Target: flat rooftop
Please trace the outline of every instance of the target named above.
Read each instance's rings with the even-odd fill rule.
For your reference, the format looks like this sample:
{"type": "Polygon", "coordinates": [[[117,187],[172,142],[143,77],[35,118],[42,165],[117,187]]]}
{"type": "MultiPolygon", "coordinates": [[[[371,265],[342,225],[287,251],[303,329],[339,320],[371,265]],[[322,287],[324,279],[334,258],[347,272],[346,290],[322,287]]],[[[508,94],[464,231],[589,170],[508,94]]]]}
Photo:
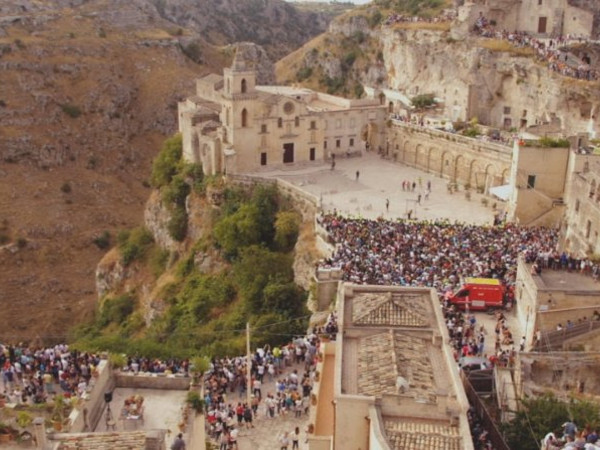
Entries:
{"type": "Polygon", "coordinates": [[[565,291],[577,291],[600,292],[600,285],[590,276],[581,274],[577,272],[569,272],[565,270],[556,270],[546,269],[542,271],[541,275],[536,275],[532,277],[538,284],[538,288],[565,291]]]}
{"type": "MultiPolygon", "coordinates": [[[[170,435],[173,436],[180,432],[178,426],[182,417],[182,411],[188,391],[177,390],[117,388],[113,392],[113,399],[110,405],[115,424],[115,431],[157,430],[156,429],[170,430],[170,435]],[[125,400],[126,399],[140,394],[144,399],[143,406],[143,420],[125,419],[121,416],[125,400]]],[[[106,409],[105,409],[95,431],[107,431],[106,422],[106,409]]]]}

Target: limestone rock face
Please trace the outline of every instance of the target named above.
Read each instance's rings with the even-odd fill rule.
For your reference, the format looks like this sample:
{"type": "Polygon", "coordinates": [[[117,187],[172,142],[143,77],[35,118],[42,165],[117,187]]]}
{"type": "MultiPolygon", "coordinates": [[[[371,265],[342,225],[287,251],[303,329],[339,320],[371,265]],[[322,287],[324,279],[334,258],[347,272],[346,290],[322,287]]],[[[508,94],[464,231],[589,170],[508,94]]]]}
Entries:
{"type": "Polygon", "coordinates": [[[159,190],[154,190],[147,201],[145,210],[144,211],[144,223],[146,227],[152,234],[157,245],[164,249],[171,251],[176,251],[180,245],[169,235],[167,228],[168,223],[171,218],[171,214],[161,200],[159,190]]]}
{"type": "Polygon", "coordinates": [[[98,295],[98,298],[102,298],[108,293],[117,289],[127,277],[127,271],[121,262],[118,250],[113,249],[104,256],[96,268],[95,276],[96,284],[96,291],[98,295]]]}
{"type": "MultiPolygon", "coordinates": [[[[384,27],[381,31],[380,38],[383,44],[383,54],[389,87],[404,92],[410,97],[426,93],[431,93],[443,100],[444,114],[453,120],[468,120],[476,116],[483,123],[498,127],[504,126],[502,116],[511,117],[513,127],[533,126],[558,120],[562,130],[572,133],[589,131],[592,112],[600,107],[600,101],[593,93],[591,84],[562,76],[548,69],[545,63],[536,61],[532,56],[517,56],[510,52],[492,51],[483,47],[479,40],[471,38],[455,42],[449,34],[437,31],[397,29],[384,27]]],[[[592,125],[599,129],[600,123],[597,113],[592,125]]]]}
{"type": "Polygon", "coordinates": [[[274,66],[265,49],[261,46],[251,42],[239,42],[232,45],[234,51],[243,56],[244,60],[252,63],[257,71],[257,76],[256,83],[260,85],[270,85],[275,84],[275,75],[274,66]]]}
{"type": "Polygon", "coordinates": [[[329,33],[335,34],[339,33],[349,37],[358,32],[369,34],[371,30],[365,16],[358,15],[356,16],[343,16],[332,21],[329,26],[329,33]]]}

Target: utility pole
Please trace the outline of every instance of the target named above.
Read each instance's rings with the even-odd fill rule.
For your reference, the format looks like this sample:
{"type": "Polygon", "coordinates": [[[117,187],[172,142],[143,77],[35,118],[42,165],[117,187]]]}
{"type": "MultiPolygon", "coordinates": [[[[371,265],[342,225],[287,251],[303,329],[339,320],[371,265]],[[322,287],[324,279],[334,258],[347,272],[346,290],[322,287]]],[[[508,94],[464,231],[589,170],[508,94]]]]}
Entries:
{"type": "Polygon", "coordinates": [[[251,406],[251,389],[252,385],[251,376],[251,368],[252,364],[251,364],[250,341],[250,325],[247,321],[246,328],[246,348],[247,356],[246,354],[247,362],[247,403],[250,408],[251,406]]]}

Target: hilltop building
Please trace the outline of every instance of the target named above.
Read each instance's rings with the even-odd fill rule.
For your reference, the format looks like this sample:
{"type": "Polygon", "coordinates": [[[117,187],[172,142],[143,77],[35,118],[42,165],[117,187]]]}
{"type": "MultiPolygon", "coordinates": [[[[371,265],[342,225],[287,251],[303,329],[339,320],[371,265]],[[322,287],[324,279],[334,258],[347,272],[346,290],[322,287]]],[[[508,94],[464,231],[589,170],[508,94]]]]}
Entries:
{"type": "Polygon", "coordinates": [[[350,100],[305,89],[281,86],[256,86],[256,70],[241,48],[236,54],[232,66],[224,70],[223,76],[211,74],[196,81],[196,95],[178,104],[179,129],[183,137],[183,154],[187,161],[201,163],[206,174],[226,173],[244,173],[299,163],[321,162],[338,154],[357,154],[370,148],[377,149],[384,143],[386,109],[378,99],[350,100]]]}
{"type": "Polygon", "coordinates": [[[516,30],[543,37],[554,37],[570,35],[576,37],[597,39],[600,32],[600,6],[597,2],[581,0],[475,0],[473,3],[467,1],[466,5],[472,4],[471,17],[475,18],[481,12],[490,20],[497,24],[500,28],[512,31],[516,30]]]}

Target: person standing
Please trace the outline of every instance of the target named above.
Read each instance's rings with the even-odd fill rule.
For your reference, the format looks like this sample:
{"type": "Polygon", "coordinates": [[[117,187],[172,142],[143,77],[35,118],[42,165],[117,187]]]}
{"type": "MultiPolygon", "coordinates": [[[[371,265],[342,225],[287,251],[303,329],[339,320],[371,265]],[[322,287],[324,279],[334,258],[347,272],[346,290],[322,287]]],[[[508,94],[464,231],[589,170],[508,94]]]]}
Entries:
{"type": "Polygon", "coordinates": [[[290,441],[289,436],[289,432],[286,431],[281,435],[279,440],[280,442],[280,450],[288,450],[289,443],[290,441]]]}
{"type": "Polygon", "coordinates": [[[299,445],[300,433],[299,427],[295,427],[294,431],[291,434],[292,446],[292,450],[297,449],[299,449],[299,445]]]}
{"type": "Polygon", "coordinates": [[[389,199],[386,199],[386,204],[385,202],[386,208],[386,212],[389,212],[389,205],[390,203],[389,199]]]}
{"type": "Polygon", "coordinates": [[[359,180],[360,172],[358,169],[356,172],[356,181],[357,181],[359,180]]]}
{"type": "Polygon", "coordinates": [[[172,444],[170,448],[172,450],[184,450],[186,449],[186,445],[184,439],[183,441],[183,437],[182,433],[179,433],[176,438],[172,444]]]}

